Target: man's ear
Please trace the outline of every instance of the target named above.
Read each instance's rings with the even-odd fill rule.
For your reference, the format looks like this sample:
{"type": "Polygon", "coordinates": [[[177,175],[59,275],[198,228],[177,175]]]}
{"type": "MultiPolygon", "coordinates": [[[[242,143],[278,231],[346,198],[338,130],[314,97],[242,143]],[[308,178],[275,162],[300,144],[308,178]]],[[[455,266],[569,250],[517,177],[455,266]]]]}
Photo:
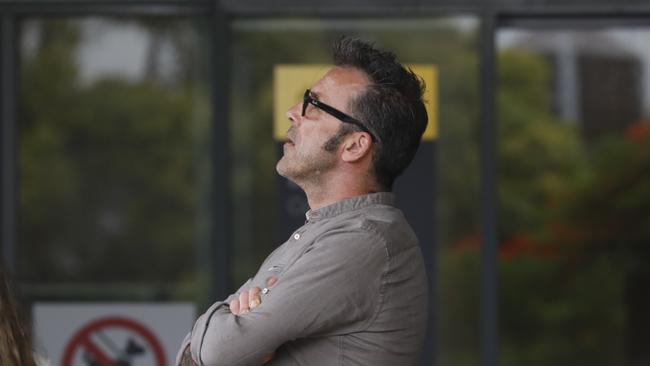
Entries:
{"type": "Polygon", "coordinates": [[[364,132],[358,132],[349,135],[344,141],[342,145],[342,157],[343,161],[351,163],[358,161],[371,154],[372,140],[369,134],[364,132]]]}

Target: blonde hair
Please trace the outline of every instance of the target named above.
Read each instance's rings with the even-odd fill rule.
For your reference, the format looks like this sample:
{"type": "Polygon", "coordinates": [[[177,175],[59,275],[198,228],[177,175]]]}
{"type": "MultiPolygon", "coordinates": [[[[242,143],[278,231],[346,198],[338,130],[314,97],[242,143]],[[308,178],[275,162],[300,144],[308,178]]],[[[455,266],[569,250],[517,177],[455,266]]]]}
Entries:
{"type": "Polygon", "coordinates": [[[0,365],[15,366],[36,366],[28,334],[25,329],[18,315],[17,305],[10,287],[7,276],[0,263],[0,365]]]}

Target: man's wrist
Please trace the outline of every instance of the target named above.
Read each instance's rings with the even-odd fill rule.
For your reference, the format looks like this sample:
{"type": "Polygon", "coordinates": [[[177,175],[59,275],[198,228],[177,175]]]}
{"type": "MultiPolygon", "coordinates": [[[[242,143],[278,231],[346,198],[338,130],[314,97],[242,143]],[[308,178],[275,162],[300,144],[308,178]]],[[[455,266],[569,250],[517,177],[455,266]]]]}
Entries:
{"type": "Polygon", "coordinates": [[[184,350],[182,355],[178,366],[197,366],[197,365],[194,361],[191,356],[190,344],[188,344],[186,348],[184,350]]]}

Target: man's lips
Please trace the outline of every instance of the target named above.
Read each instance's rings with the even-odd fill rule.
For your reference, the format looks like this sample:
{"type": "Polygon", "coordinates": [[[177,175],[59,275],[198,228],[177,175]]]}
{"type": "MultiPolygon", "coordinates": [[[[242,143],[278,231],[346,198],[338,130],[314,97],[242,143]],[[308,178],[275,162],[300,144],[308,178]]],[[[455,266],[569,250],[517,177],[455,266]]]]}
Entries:
{"type": "Polygon", "coordinates": [[[286,136],[286,143],[288,143],[294,145],[294,141],[293,134],[294,131],[292,126],[287,132],[285,138],[286,136]]]}
{"type": "Polygon", "coordinates": [[[293,147],[295,145],[293,140],[287,135],[285,139],[285,141],[283,145],[285,147],[293,147]]]}

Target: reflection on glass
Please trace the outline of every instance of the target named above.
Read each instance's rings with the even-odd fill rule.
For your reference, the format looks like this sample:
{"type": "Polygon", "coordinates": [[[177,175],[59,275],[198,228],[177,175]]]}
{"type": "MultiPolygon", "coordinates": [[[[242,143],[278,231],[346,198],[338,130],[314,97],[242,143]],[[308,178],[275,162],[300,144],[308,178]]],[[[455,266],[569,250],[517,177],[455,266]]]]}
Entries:
{"type": "Polygon", "coordinates": [[[647,265],[650,255],[650,96],[650,31],[643,29],[610,29],[598,31],[533,31],[510,29],[499,33],[499,207],[501,315],[501,357],[504,365],[562,365],[579,364],[602,365],[639,365],[648,363],[650,352],[648,346],[650,323],[650,271],[647,265]]]}
{"type": "MultiPolygon", "coordinates": [[[[475,18],[460,17],[454,18],[370,20],[277,19],[236,21],[233,26],[232,93],[231,118],[233,169],[234,281],[237,286],[253,274],[266,256],[283,241],[284,232],[278,234],[278,228],[283,226],[277,214],[279,205],[290,203],[298,191],[284,180],[276,178],[275,165],[279,157],[273,138],[273,67],[278,64],[316,64],[331,63],[331,42],[342,34],[374,41],[382,48],[393,50],[402,62],[416,64],[435,64],[439,72],[439,137],[435,144],[435,156],[431,161],[430,170],[435,167],[437,224],[430,218],[430,226],[436,226],[438,297],[436,301],[439,340],[437,357],[441,365],[475,365],[479,363],[478,311],[476,307],[478,295],[479,254],[477,214],[478,210],[478,120],[476,31],[477,23],[475,18]],[[287,197],[280,197],[279,190],[288,191],[287,197]]],[[[303,90],[296,90],[296,103],[302,95],[303,90]]],[[[297,211],[304,213],[306,207],[298,206],[297,211]]],[[[424,212],[433,212],[433,203],[424,212]]]]}
{"type": "Polygon", "coordinates": [[[207,80],[207,54],[201,22],[196,19],[159,18],[67,18],[26,19],[20,26],[20,59],[18,140],[19,154],[19,272],[31,296],[47,299],[112,299],[117,297],[154,299],[186,297],[200,285],[197,280],[197,250],[207,238],[205,203],[211,177],[209,158],[209,100],[207,80]]]}

